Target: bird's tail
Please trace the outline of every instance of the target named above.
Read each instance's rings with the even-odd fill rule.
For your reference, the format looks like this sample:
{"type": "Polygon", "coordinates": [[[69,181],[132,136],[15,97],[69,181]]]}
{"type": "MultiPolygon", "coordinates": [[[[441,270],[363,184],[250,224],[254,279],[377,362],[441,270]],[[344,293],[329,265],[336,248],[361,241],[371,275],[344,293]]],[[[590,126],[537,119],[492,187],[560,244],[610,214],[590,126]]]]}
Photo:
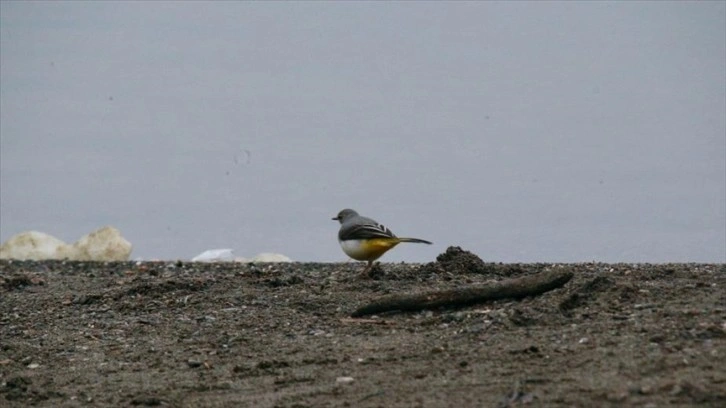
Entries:
{"type": "Polygon", "coordinates": [[[421,239],[413,238],[398,238],[399,242],[413,243],[417,243],[432,244],[432,242],[421,239]]]}

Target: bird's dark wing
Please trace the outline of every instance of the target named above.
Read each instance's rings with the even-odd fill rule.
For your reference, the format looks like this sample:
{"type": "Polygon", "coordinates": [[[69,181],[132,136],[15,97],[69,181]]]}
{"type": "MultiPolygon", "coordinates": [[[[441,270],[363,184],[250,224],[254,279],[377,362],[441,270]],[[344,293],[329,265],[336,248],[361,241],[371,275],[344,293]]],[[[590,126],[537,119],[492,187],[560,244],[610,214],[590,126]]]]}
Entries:
{"type": "Polygon", "coordinates": [[[395,234],[385,226],[365,217],[357,217],[349,223],[343,224],[339,232],[339,239],[343,241],[348,240],[382,238],[396,238],[395,234]]]}

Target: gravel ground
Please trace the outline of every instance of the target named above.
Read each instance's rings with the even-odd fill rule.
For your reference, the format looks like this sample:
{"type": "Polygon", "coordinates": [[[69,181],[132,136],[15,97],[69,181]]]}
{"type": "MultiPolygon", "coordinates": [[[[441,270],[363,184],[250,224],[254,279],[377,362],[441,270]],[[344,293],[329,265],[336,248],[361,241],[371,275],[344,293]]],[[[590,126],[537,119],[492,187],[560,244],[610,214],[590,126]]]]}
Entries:
{"type": "Polygon", "coordinates": [[[630,406],[726,406],[726,264],[486,264],[472,254],[451,248],[430,264],[381,264],[367,280],[358,276],[363,264],[296,263],[264,264],[153,262],[102,263],[49,261],[0,261],[0,406],[22,406],[339,407],[474,407],[545,406],[551,407],[630,406]],[[575,275],[563,288],[521,300],[502,300],[466,307],[384,314],[356,319],[348,316],[358,307],[381,296],[469,286],[564,267],[575,275]]]}

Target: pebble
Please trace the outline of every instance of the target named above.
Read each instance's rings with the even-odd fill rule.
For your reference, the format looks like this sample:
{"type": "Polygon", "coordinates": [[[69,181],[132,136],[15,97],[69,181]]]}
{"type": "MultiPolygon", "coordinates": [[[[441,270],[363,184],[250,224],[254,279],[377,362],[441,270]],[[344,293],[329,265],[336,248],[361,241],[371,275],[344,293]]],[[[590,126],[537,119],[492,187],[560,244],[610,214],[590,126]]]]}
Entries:
{"type": "Polygon", "coordinates": [[[350,383],[354,381],[354,378],[352,377],[337,377],[336,379],[336,383],[350,383]]]}

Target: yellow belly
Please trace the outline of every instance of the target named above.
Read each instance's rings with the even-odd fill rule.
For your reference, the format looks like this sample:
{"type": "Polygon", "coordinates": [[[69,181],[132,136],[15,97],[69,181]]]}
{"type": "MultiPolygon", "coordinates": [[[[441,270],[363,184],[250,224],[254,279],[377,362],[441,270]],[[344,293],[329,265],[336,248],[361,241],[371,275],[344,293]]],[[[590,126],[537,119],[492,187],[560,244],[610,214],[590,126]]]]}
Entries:
{"type": "Polygon", "coordinates": [[[341,249],[350,257],[356,260],[365,261],[372,261],[377,259],[386,252],[401,242],[394,238],[375,238],[377,239],[357,240],[352,240],[340,241],[341,249]]]}

